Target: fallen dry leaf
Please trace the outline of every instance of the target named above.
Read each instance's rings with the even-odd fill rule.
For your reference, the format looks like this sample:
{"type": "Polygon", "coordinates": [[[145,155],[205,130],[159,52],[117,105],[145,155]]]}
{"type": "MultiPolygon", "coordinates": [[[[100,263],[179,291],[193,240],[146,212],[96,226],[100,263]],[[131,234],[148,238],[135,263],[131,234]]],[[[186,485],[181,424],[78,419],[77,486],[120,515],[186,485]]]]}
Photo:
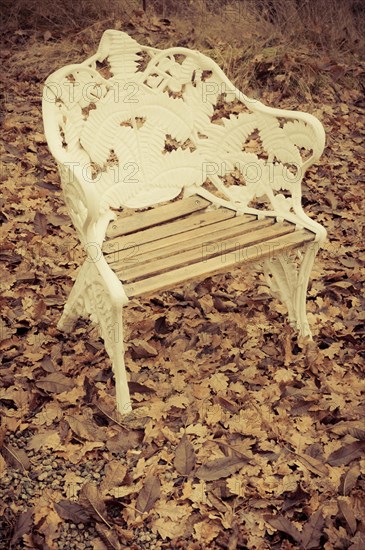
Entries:
{"type": "Polygon", "coordinates": [[[365,440],[365,428],[364,419],[357,421],[348,421],[340,422],[331,427],[331,431],[339,435],[351,434],[354,437],[360,440],[365,440]]]}
{"type": "Polygon", "coordinates": [[[30,467],[30,462],[28,457],[24,450],[16,448],[11,445],[3,445],[1,451],[6,462],[11,466],[17,469],[28,470],[30,467]]]}
{"type": "Polygon", "coordinates": [[[58,431],[54,430],[49,430],[47,431],[43,431],[33,436],[29,443],[27,448],[37,451],[41,448],[45,448],[54,449],[60,446],[60,436],[58,431]]]}
{"type": "Polygon", "coordinates": [[[30,532],[32,526],[33,520],[32,515],[33,517],[34,509],[30,508],[23,512],[18,516],[16,524],[14,528],[14,532],[12,538],[10,542],[10,548],[15,547],[16,543],[22,539],[23,535],[30,532]]]}
{"type": "Polygon", "coordinates": [[[54,509],[54,506],[51,500],[47,498],[47,495],[43,495],[36,501],[34,509],[34,524],[35,532],[41,534],[44,538],[45,547],[54,547],[54,540],[59,536],[62,520],[54,509]]]}
{"type": "Polygon", "coordinates": [[[324,463],[317,459],[306,454],[302,454],[296,453],[296,457],[297,456],[300,463],[301,463],[316,475],[328,475],[328,469],[324,463]]]}
{"type": "Polygon", "coordinates": [[[140,513],[148,512],[152,509],[156,501],[160,496],[160,490],[161,484],[159,478],[154,476],[146,477],[143,487],[138,496],[136,504],[136,508],[140,513]]]}
{"type": "Polygon", "coordinates": [[[120,428],[116,434],[116,435],[106,441],[106,445],[110,452],[117,454],[127,451],[128,449],[132,449],[136,447],[140,444],[143,439],[143,432],[140,430],[129,430],[120,428]]]}
{"type": "Polygon", "coordinates": [[[88,482],[81,487],[78,501],[80,505],[93,515],[97,521],[101,521],[105,523],[109,529],[111,527],[106,518],[107,514],[106,507],[101,495],[96,485],[92,482],[88,482]]]}
{"type": "Polygon", "coordinates": [[[356,532],[357,527],[357,523],[356,518],[352,509],[349,503],[346,498],[347,497],[341,497],[343,498],[339,498],[337,502],[338,502],[339,508],[348,525],[351,534],[354,535],[356,532]]]}
{"type": "Polygon", "coordinates": [[[319,509],[311,516],[309,521],[304,525],[301,535],[301,539],[302,547],[306,550],[314,549],[319,547],[320,540],[324,524],[324,520],[321,509],[319,509]]]}
{"type": "Polygon", "coordinates": [[[248,459],[241,456],[233,456],[229,457],[221,458],[205,463],[196,470],[195,475],[197,478],[207,481],[211,481],[221,479],[233,474],[242,468],[243,464],[247,463],[248,459]]]}
{"type": "Polygon", "coordinates": [[[116,534],[112,529],[105,526],[104,524],[96,523],[95,526],[96,530],[104,543],[109,550],[120,550],[123,548],[120,543],[116,534]]]}
{"type": "Polygon", "coordinates": [[[107,464],[105,470],[105,476],[100,486],[100,490],[103,494],[108,493],[110,489],[120,486],[122,484],[125,477],[128,469],[126,465],[121,463],[121,461],[117,460],[113,460],[107,464]]]}
{"type": "Polygon", "coordinates": [[[186,435],[183,435],[176,449],[174,461],[174,466],[178,473],[182,475],[189,475],[195,466],[196,458],[194,449],[192,445],[188,439],[186,435]]]}
{"type": "Polygon", "coordinates": [[[47,233],[47,216],[41,212],[37,211],[35,214],[34,219],[34,227],[36,232],[42,236],[46,235],[47,233]]]}
{"type": "Polygon", "coordinates": [[[156,349],[150,344],[144,340],[138,339],[139,340],[134,340],[131,346],[132,347],[133,355],[134,358],[142,358],[155,357],[158,353],[156,349]]]}
{"type": "Polygon", "coordinates": [[[347,496],[356,485],[358,479],[360,475],[360,466],[357,464],[351,468],[347,471],[343,477],[342,482],[340,486],[340,490],[343,495],[347,496]]]}
{"type": "Polygon", "coordinates": [[[107,435],[103,429],[99,427],[91,421],[81,416],[76,416],[66,415],[65,419],[68,423],[71,429],[77,436],[89,441],[107,441],[107,435]]]}
{"type": "Polygon", "coordinates": [[[293,540],[297,542],[301,542],[301,534],[294,524],[285,517],[281,515],[274,516],[266,515],[264,517],[266,522],[268,523],[277,530],[285,533],[289,535],[293,540]]]}
{"type": "Polygon", "coordinates": [[[72,521],[74,523],[81,523],[86,522],[90,519],[90,515],[86,509],[79,504],[75,502],[67,500],[62,500],[54,504],[54,507],[59,516],[63,519],[72,521]]]}
{"type": "Polygon", "coordinates": [[[328,464],[334,466],[345,465],[358,458],[362,456],[365,449],[365,441],[356,441],[356,442],[346,445],[337,450],[330,454],[327,460],[328,464]]]}
{"type": "Polygon", "coordinates": [[[50,373],[50,374],[43,378],[38,379],[36,382],[36,386],[48,392],[53,393],[62,393],[71,390],[76,384],[69,378],[59,372],[50,373]]]}

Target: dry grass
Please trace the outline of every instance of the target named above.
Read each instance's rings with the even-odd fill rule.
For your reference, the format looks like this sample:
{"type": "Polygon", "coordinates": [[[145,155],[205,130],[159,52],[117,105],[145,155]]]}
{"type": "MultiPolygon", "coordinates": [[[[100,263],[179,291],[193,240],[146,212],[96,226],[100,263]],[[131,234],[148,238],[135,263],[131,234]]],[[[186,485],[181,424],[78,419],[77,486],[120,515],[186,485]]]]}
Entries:
{"type": "Polygon", "coordinates": [[[94,51],[105,28],[117,28],[128,32],[142,43],[160,47],[179,45],[198,49],[215,59],[236,85],[252,95],[260,96],[266,90],[279,91],[283,97],[289,96],[308,101],[327,87],[359,88],[364,74],[364,38],[362,30],[365,11],[363,0],[248,0],[244,1],[210,0],[146,0],[147,12],[142,12],[142,0],[65,0],[55,5],[49,0],[5,0],[2,20],[3,38],[9,52],[5,59],[8,72],[15,76],[25,70],[34,79],[44,80],[48,72],[67,62],[81,60],[94,51]],[[42,67],[42,59],[48,60],[42,67]]]}
{"type": "MultiPolygon", "coordinates": [[[[219,63],[225,72],[231,76],[238,87],[253,90],[258,95],[263,88],[279,89],[290,95],[296,94],[307,97],[318,92],[332,80],[341,81],[337,84],[351,88],[358,85],[360,74],[347,67],[364,58],[364,40],[362,26],[365,4],[350,0],[255,0],[250,2],[235,2],[225,3],[215,2],[217,8],[204,9],[208,2],[201,2],[201,7],[194,19],[197,23],[193,36],[196,43],[219,63]]],[[[187,17],[176,23],[182,34],[187,27],[187,17]]]]}
{"type": "MultiPolygon", "coordinates": [[[[362,0],[182,0],[146,0],[147,14],[171,19],[175,23],[179,22],[183,26],[187,36],[193,34],[200,37],[201,41],[210,40],[216,35],[227,36],[239,46],[247,46],[247,40],[254,37],[268,40],[284,40],[291,44],[309,42],[321,51],[332,49],[352,52],[362,49],[365,6],[362,0]]],[[[134,13],[142,10],[142,0],[69,0],[65,0],[56,4],[50,0],[3,0],[2,23],[3,31],[13,31],[21,29],[65,31],[84,28],[97,22],[112,19],[132,19],[134,13]]]]}

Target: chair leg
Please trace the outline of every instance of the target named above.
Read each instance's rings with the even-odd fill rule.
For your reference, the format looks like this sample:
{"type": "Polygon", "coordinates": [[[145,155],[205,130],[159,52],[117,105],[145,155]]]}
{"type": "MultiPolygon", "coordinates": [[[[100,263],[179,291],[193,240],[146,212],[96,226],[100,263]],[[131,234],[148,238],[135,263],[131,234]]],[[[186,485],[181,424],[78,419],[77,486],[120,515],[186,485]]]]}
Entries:
{"type": "Polygon", "coordinates": [[[113,337],[114,341],[111,344],[111,353],[108,352],[108,347],[110,351],[110,346],[105,346],[112,362],[115,380],[117,409],[120,414],[124,415],[132,411],[131,401],[130,396],[125,365],[123,336],[122,317],[122,309],[121,307],[116,319],[113,332],[113,337]]]}
{"type": "Polygon", "coordinates": [[[319,248],[318,243],[311,243],[306,249],[302,259],[298,268],[294,259],[284,254],[279,255],[272,259],[265,261],[264,266],[265,275],[270,288],[273,295],[279,298],[287,307],[290,324],[299,331],[299,336],[305,338],[312,340],[312,335],[307,318],[306,305],[306,297],[310,274],[312,269],[314,260],[319,248]]]}
{"type": "Polygon", "coordinates": [[[61,317],[57,325],[58,329],[68,333],[72,331],[77,321],[81,317],[85,317],[84,300],[84,296],[87,279],[87,274],[90,268],[91,267],[86,261],[81,267],[66,303],[61,317]]]}
{"type": "Polygon", "coordinates": [[[101,278],[96,276],[96,271],[92,273],[92,283],[88,286],[86,294],[86,309],[89,313],[92,321],[96,322],[100,329],[101,337],[103,338],[106,351],[111,361],[115,380],[117,409],[120,414],[128,414],[132,409],[124,358],[123,327],[123,301],[114,298],[105,283],[101,278]]]}
{"type": "Polygon", "coordinates": [[[99,271],[94,263],[86,261],[79,272],[64,309],[63,314],[58,324],[58,328],[67,332],[71,331],[78,318],[83,317],[90,318],[92,322],[98,325],[104,342],[105,348],[112,364],[116,387],[116,393],[117,409],[120,414],[126,414],[132,410],[124,359],[122,313],[124,301],[119,295],[119,300],[110,290],[107,283],[100,275],[99,271]]]}
{"type": "Polygon", "coordinates": [[[99,308],[98,315],[99,325],[106,350],[112,363],[112,367],[115,381],[117,410],[122,415],[126,414],[132,411],[131,401],[130,396],[125,366],[123,334],[123,320],[122,316],[123,312],[123,306],[110,303],[109,305],[110,309],[103,314],[99,308]]]}
{"type": "Polygon", "coordinates": [[[319,245],[316,243],[311,243],[306,250],[300,266],[298,277],[298,284],[295,299],[296,297],[295,309],[296,313],[297,327],[299,331],[299,335],[302,337],[308,336],[309,340],[312,340],[312,335],[307,317],[307,293],[310,276],[315,258],[319,249],[319,245]]]}

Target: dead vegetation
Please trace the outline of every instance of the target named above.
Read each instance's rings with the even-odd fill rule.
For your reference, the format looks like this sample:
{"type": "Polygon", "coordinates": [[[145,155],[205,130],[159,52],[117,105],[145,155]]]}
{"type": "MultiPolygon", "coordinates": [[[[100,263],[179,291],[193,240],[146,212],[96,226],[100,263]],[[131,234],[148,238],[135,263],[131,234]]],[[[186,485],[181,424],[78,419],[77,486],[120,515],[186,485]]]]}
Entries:
{"type": "MultiPolygon", "coordinates": [[[[165,47],[176,45],[198,48],[215,59],[236,85],[260,95],[266,87],[308,100],[312,94],[320,93],[322,87],[356,87],[363,77],[363,68],[357,66],[364,53],[363,25],[365,6],[360,0],[254,0],[226,2],[207,0],[174,2],[165,0],[147,0],[147,12],[142,12],[142,2],[107,1],[75,2],[67,0],[54,8],[54,4],[48,1],[6,0],[2,18],[3,39],[10,49],[26,43],[20,58],[12,59],[17,66],[26,61],[27,51],[34,39],[37,50],[43,44],[37,57],[50,61],[54,55],[56,64],[61,53],[63,61],[82,59],[85,53],[94,51],[104,28],[121,28],[130,32],[138,39],[144,37],[152,46],[165,47]]],[[[39,67],[39,59],[31,60],[36,63],[35,69],[39,67]]]]}
{"type": "Polygon", "coordinates": [[[364,301],[363,284],[365,265],[364,242],[363,79],[362,3],[357,1],[298,2],[291,0],[244,2],[148,2],[145,14],[138,2],[64,2],[6,1],[2,24],[3,62],[1,210],[1,259],[6,270],[1,279],[0,351],[2,355],[0,391],[1,426],[0,431],[0,548],[80,549],[131,548],[247,549],[362,549],[365,544],[364,513],[364,301]],[[323,121],[327,135],[326,150],[319,164],[309,171],[303,190],[304,207],[328,229],[329,239],[316,263],[307,306],[316,344],[306,348],[298,343],[285,323],[284,308],[269,296],[262,276],[248,276],[240,270],[146,300],[133,301],[126,310],[127,361],[135,412],[123,420],[115,414],[112,373],[97,331],[82,321],[72,335],[66,337],[55,328],[82,255],[60,195],[59,177],[44,140],[40,107],[42,83],[51,71],[71,61],[79,61],[92,53],[106,27],[124,30],[140,41],[159,47],[177,44],[200,49],[211,55],[243,90],[260,96],[268,104],[312,112],[323,121]]]}

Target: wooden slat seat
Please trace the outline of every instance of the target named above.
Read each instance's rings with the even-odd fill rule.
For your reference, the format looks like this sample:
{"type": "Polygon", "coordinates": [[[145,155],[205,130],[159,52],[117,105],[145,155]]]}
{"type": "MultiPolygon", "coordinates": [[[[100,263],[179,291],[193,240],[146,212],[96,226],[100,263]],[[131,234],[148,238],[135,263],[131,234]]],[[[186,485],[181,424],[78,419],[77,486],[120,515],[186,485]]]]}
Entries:
{"type": "Polygon", "coordinates": [[[108,237],[103,246],[103,251],[110,266],[122,282],[128,298],[138,296],[175,286],[191,279],[201,278],[221,272],[245,262],[258,261],[314,240],[315,236],[310,230],[295,230],[295,225],[287,222],[276,222],[274,218],[267,217],[259,220],[253,215],[237,215],[234,211],[227,208],[213,208],[209,201],[196,196],[121,218],[111,223],[107,233],[108,237]]]}

